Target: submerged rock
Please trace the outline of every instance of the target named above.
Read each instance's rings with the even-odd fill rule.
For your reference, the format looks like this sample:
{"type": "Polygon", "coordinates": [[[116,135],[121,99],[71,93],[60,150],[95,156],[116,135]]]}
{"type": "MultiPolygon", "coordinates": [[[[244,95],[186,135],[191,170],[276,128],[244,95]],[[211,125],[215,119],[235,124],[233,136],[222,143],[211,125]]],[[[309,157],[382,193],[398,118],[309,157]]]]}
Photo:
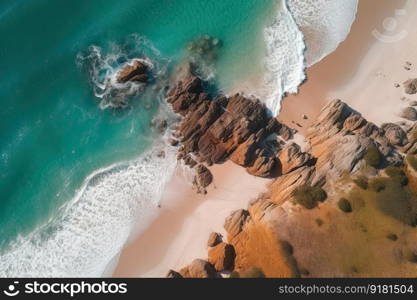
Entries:
{"type": "Polygon", "coordinates": [[[148,75],[149,67],[143,61],[139,60],[135,60],[131,63],[127,64],[121,69],[117,75],[117,81],[120,83],[124,83],[130,81],[146,83],[147,82],[149,77],[148,75]]]}

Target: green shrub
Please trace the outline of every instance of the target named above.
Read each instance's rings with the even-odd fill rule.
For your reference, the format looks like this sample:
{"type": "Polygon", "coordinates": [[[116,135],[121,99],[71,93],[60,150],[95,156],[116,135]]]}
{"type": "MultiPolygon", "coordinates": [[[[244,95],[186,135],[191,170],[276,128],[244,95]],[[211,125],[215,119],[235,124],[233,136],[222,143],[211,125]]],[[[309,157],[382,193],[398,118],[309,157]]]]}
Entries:
{"type": "Polygon", "coordinates": [[[320,227],[324,224],[323,220],[319,218],[316,218],[315,220],[316,224],[320,227]]]}
{"type": "Polygon", "coordinates": [[[364,190],[368,189],[368,179],[364,176],[360,176],[356,178],[353,181],[357,186],[364,190]]]}
{"type": "Polygon", "coordinates": [[[386,236],[387,238],[388,239],[392,241],[396,241],[398,240],[398,236],[395,234],[391,233],[386,236]]]}
{"type": "Polygon", "coordinates": [[[408,179],[405,173],[402,168],[397,167],[393,166],[390,166],[385,169],[386,174],[394,180],[395,180],[399,183],[404,186],[408,184],[408,179]]]}
{"type": "Polygon", "coordinates": [[[327,193],[320,187],[314,187],[305,185],[299,187],[294,190],[293,195],[297,203],[303,206],[308,209],[312,209],[316,207],[319,201],[320,202],[324,202],[327,198],[327,193]]]}
{"type": "Polygon", "coordinates": [[[378,177],[380,178],[375,178],[370,181],[369,186],[371,189],[377,192],[381,192],[386,188],[387,180],[386,178],[378,177]]]}
{"type": "Polygon", "coordinates": [[[352,207],[350,201],[345,198],[341,198],[338,202],[338,206],[340,210],[346,213],[351,213],[352,211],[352,207]]]}
{"type": "Polygon", "coordinates": [[[417,171],[417,156],[415,155],[407,155],[406,160],[411,167],[416,171],[417,171]]]}
{"type": "Polygon", "coordinates": [[[366,153],[364,158],[367,164],[368,165],[372,167],[377,167],[381,164],[382,160],[382,158],[381,154],[377,148],[377,147],[373,145],[369,147],[366,153]]]}
{"type": "Polygon", "coordinates": [[[405,176],[405,173],[402,168],[401,168],[394,166],[388,166],[385,170],[386,174],[392,178],[400,176],[405,176]]]}

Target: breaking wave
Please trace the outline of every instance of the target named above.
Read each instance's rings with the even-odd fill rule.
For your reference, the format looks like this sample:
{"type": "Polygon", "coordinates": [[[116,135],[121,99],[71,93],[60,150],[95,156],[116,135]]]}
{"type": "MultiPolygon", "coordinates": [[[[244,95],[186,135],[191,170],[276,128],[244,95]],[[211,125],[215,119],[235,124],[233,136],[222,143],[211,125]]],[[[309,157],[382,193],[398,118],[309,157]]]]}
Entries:
{"type": "Polygon", "coordinates": [[[275,17],[271,25],[266,28],[264,32],[264,37],[266,44],[266,57],[265,66],[266,70],[265,79],[265,91],[262,92],[262,97],[268,107],[275,116],[280,112],[280,102],[285,93],[296,93],[300,84],[305,80],[305,71],[304,56],[305,46],[302,33],[298,28],[293,17],[287,7],[285,1],[281,1],[278,13],[275,17]]]}
{"type": "Polygon", "coordinates": [[[264,38],[266,45],[266,54],[265,65],[266,71],[264,89],[259,95],[274,115],[278,114],[280,110],[280,102],[286,93],[297,93],[299,87],[306,78],[305,69],[318,62],[336,49],[341,42],[345,40],[355,19],[359,0],[280,0],[278,12],[270,25],[264,29],[264,38]]]}
{"type": "Polygon", "coordinates": [[[340,43],[344,41],[349,33],[356,16],[358,4],[358,0],[287,0],[287,4],[299,28],[304,34],[306,46],[306,62],[307,66],[313,65],[321,60],[336,49],[340,43]]]}
{"type": "Polygon", "coordinates": [[[111,43],[107,51],[100,47],[95,45],[90,46],[88,50],[77,54],[77,64],[88,72],[90,81],[93,87],[94,95],[100,99],[100,109],[126,107],[130,99],[140,95],[145,91],[149,83],[133,82],[119,83],[116,78],[119,71],[123,66],[130,63],[134,60],[139,60],[148,66],[152,75],[152,79],[150,85],[162,88],[164,84],[161,84],[167,74],[168,65],[170,61],[162,56],[160,52],[154,47],[150,41],[137,34],[132,34],[121,44],[115,43],[111,43]]]}
{"type": "Polygon", "coordinates": [[[176,164],[175,149],[161,142],[136,160],[113,165],[107,168],[99,170],[89,176],[75,197],[60,208],[56,216],[28,236],[21,236],[0,254],[0,277],[94,277],[101,276],[106,269],[107,264],[119,253],[127,241],[134,228],[145,228],[156,214],[165,184],[171,178],[176,164]],[[158,158],[158,154],[163,149],[166,154],[165,159],[158,158]]]}

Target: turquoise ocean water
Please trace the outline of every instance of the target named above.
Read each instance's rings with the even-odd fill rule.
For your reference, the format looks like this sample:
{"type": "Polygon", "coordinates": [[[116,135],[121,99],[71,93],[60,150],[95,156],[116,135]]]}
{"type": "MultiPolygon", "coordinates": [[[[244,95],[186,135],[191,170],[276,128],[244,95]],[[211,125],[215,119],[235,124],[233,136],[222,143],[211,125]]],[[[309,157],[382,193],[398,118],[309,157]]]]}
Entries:
{"type": "MultiPolygon", "coordinates": [[[[94,95],[91,75],[87,72],[93,64],[85,57],[92,53],[91,46],[100,47],[100,54],[104,57],[114,56],[132,58],[138,53],[148,51],[150,58],[160,63],[161,70],[171,70],[183,57],[186,43],[202,34],[207,34],[221,39],[223,45],[215,65],[216,77],[220,87],[225,89],[246,78],[252,77],[261,72],[263,55],[263,29],[276,8],[276,0],[132,0],[114,1],[56,0],[1,0],[0,5],[0,98],[1,102],[0,117],[0,255],[0,263],[11,271],[2,274],[16,275],[18,268],[10,267],[5,255],[18,237],[22,239],[43,224],[54,218],[59,208],[73,198],[87,177],[95,171],[113,164],[134,159],[150,147],[154,138],[149,124],[158,109],[158,101],[151,98],[137,100],[126,110],[99,109],[100,100],[94,95]]],[[[48,240],[47,230],[39,237],[48,240]]],[[[14,264],[19,264],[19,257],[14,257],[14,264]]],[[[30,241],[40,245],[42,241],[30,241]]],[[[57,274],[53,269],[49,274],[57,274]]],[[[54,230],[60,230],[57,224],[54,230]]],[[[30,268],[25,274],[30,275],[30,268]]]]}

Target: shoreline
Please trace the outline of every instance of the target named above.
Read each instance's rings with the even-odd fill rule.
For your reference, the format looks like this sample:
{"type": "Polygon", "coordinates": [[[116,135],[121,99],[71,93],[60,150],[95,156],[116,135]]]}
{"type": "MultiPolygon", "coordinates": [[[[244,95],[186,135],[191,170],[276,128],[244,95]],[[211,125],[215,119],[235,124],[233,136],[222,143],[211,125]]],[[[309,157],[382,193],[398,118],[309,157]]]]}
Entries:
{"type": "Polygon", "coordinates": [[[132,240],[121,252],[117,266],[113,273],[113,277],[164,277],[170,269],[182,268],[195,258],[206,258],[207,252],[207,240],[211,232],[225,233],[223,227],[224,219],[233,211],[247,206],[249,202],[265,189],[267,183],[271,181],[267,179],[256,178],[248,174],[245,169],[230,162],[219,165],[214,165],[211,169],[214,176],[214,184],[207,189],[207,195],[197,194],[191,183],[184,179],[181,169],[177,168],[176,172],[171,181],[167,186],[161,201],[161,209],[159,215],[149,227],[140,235],[132,240]],[[139,259],[144,256],[147,259],[139,259]],[[241,197],[242,192],[245,196],[241,197]]]}
{"type": "MultiPolygon", "coordinates": [[[[386,18],[394,16],[395,10],[403,7],[406,1],[398,0],[381,3],[376,0],[360,1],[359,4],[357,17],[346,40],[342,42],[336,50],[317,64],[307,69],[307,81],[301,86],[298,94],[290,95],[283,99],[281,111],[279,115],[278,120],[298,130],[302,133],[311,125],[313,120],[318,116],[322,107],[335,98],[339,98],[358,110],[373,123],[381,120],[370,112],[372,105],[371,101],[366,101],[366,97],[371,97],[372,93],[377,93],[381,90],[376,86],[367,94],[363,94],[361,101],[354,99],[364,86],[373,79],[367,67],[374,56],[374,63],[384,63],[385,61],[380,53],[388,45],[377,40],[372,34],[373,29],[383,32],[382,24],[386,18]],[[309,118],[303,121],[302,114],[306,114],[309,118]],[[375,5],[379,5],[379,10],[375,12],[375,5]],[[292,121],[300,124],[304,127],[296,126],[292,121]],[[354,90],[360,90],[357,94],[354,90]]],[[[398,17],[398,28],[402,29],[407,20],[412,20],[412,9],[408,9],[409,13],[406,17],[398,17]]],[[[384,51],[389,58],[389,52],[393,48],[389,48],[384,51]]],[[[395,63],[401,65],[401,61],[395,58],[395,63]]],[[[394,81],[389,85],[394,87],[394,81]]],[[[391,98],[387,97],[385,104],[391,98]]],[[[385,116],[390,117],[389,111],[385,116]]],[[[396,80],[405,79],[409,79],[405,77],[396,80]]],[[[394,44],[397,48],[401,46],[394,44]]],[[[384,121],[394,121],[388,119],[384,121]]]]}
{"type": "MultiPolygon", "coordinates": [[[[386,18],[394,15],[394,10],[403,7],[404,1],[390,1],[375,16],[374,9],[377,1],[359,2],[358,15],[350,34],[337,50],[312,67],[307,70],[307,82],[301,86],[299,94],[287,96],[282,103],[282,109],[278,117],[279,121],[297,129],[303,134],[320,112],[321,108],[335,97],[341,99],[359,111],[370,121],[380,125],[384,122],[396,122],[400,120],[393,109],[398,108],[403,89],[394,87],[394,83],[401,83],[416,74],[402,69],[402,59],[411,54],[410,50],[399,58],[391,61],[388,67],[392,69],[394,63],[398,69],[389,76],[379,76],[376,70],[386,60],[382,58],[403,49],[417,49],[416,45],[409,45],[410,39],[405,39],[389,47],[384,43],[376,39],[371,33],[375,28],[381,30],[381,25],[386,18]],[[303,121],[302,114],[306,114],[309,118],[303,121]],[[377,99],[381,102],[377,103],[369,100],[377,99]],[[386,96],[387,89],[393,89],[386,96]],[[295,123],[300,123],[303,127],[298,127],[295,123]],[[399,102],[391,101],[397,97],[399,102]],[[378,110],[374,109],[378,104],[378,110]]],[[[215,179],[215,185],[209,188],[206,196],[199,195],[179,176],[174,176],[164,194],[160,214],[142,235],[135,238],[121,252],[117,266],[113,273],[113,277],[164,277],[170,269],[180,269],[196,258],[206,258],[207,254],[206,242],[210,233],[214,231],[224,233],[222,226],[225,218],[232,210],[246,208],[251,198],[265,191],[265,186],[267,181],[248,175],[244,169],[230,162],[223,165],[216,165],[211,168],[215,179]],[[233,198],[237,198],[242,189],[227,190],[226,181],[242,183],[247,181],[248,184],[254,184],[252,191],[243,199],[233,202],[233,198]],[[229,193],[233,196],[222,202],[221,197],[229,193]],[[224,210],[212,217],[219,208],[224,210]],[[260,179],[263,184],[258,183],[260,179]]],[[[404,28],[412,17],[410,7],[407,17],[399,21],[399,29],[404,28]]]]}

